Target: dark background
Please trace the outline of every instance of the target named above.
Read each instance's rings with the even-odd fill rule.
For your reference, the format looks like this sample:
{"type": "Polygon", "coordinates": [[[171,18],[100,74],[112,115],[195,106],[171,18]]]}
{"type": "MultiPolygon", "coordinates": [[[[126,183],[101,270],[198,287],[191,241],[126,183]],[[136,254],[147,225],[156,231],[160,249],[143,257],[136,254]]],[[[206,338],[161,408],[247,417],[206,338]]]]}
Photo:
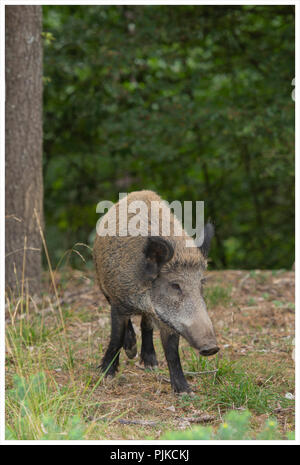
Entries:
{"type": "Polygon", "coordinates": [[[44,165],[46,238],[53,263],[65,260],[78,267],[82,262],[77,253],[70,253],[76,249],[90,262],[90,251],[82,245],[75,246],[78,241],[92,246],[97,218],[96,205],[101,200],[118,200],[118,193],[151,188],[168,200],[205,200],[205,218],[211,218],[216,225],[216,235],[211,252],[212,266],[218,268],[290,268],[294,261],[294,103],[292,98],[294,71],[294,6],[44,6],[44,165]]]}

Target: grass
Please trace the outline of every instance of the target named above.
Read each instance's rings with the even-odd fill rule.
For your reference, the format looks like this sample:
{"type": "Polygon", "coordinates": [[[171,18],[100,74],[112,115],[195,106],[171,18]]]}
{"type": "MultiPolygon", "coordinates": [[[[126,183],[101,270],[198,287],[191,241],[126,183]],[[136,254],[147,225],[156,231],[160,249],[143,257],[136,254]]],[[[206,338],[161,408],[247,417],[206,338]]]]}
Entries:
{"type": "Polygon", "coordinates": [[[225,419],[218,428],[214,430],[211,426],[198,426],[183,432],[169,432],[164,435],[162,439],[173,440],[247,440],[251,439],[266,440],[282,440],[287,439],[292,440],[296,439],[294,433],[290,432],[284,435],[278,430],[278,424],[276,419],[269,419],[261,432],[255,432],[251,430],[250,422],[251,414],[249,411],[239,412],[233,410],[227,413],[225,419]]]}
{"type": "MultiPolygon", "coordinates": [[[[294,429],[294,400],[285,397],[286,393],[294,391],[294,368],[291,356],[293,348],[293,305],[283,307],[272,304],[277,300],[275,288],[283,302],[293,302],[292,294],[285,295],[279,285],[272,285],[273,273],[268,273],[263,285],[266,289],[255,290],[256,280],[244,293],[238,288],[241,272],[220,272],[206,290],[206,299],[222,350],[216,357],[203,358],[183,340],[180,347],[183,369],[195,395],[174,396],[167,381],[169,375],[158,333],[155,333],[155,344],[160,368],[155,372],[141,370],[137,365],[137,360],[127,360],[122,351],[119,372],[113,381],[104,380],[97,369],[109,337],[110,327],[109,308],[92,283],[91,274],[64,270],[63,284],[60,288],[60,276],[57,272],[54,284],[59,290],[35,303],[23,293],[18,299],[7,298],[6,351],[6,439],[160,439],[169,431],[181,431],[181,422],[186,418],[208,414],[212,435],[216,434],[228,411],[250,411],[249,434],[253,436],[264,431],[266,420],[275,418],[279,433],[284,436],[294,429]],[[243,311],[251,297],[259,303],[250,312],[243,311]],[[263,291],[272,296],[272,300],[258,299],[263,291]],[[76,292],[80,294],[68,303],[68,297],[76,292]],[[121,423],[125,418],[130,424],[121,423]]],[[[138,348],[140,351],[140,339],[138,335],[138,348]]],[[[140,323],[134,318],[135,326],[140,323]]],[[[191,432],[190,426],[184,426],[191,432]]]]}
{"type": "Polygon", "coordinates": [[[205,291],[205,297],[207,301],[208,307],[215,307],[219,305],[221,305],[228,306],[230,302],[231,298],[231,289],[217,285],[216,286],[206,287],[204,293],[205,291]]]}
{"type": "Polygon", "coordinates": [[[85,434],[86,426],[77,413],[76,393],[65,389],[60,389],[53,378],[51,379],[42,372],[31,376],[27,380],[16,375],[14,378],[14,387],[8,391],[6,407],[11,413],[12,422],[9,422],[6,429],[6,439],[83,439],[85,434]],[[67,404],[66,399],[73,399],[73,403],[66,408],[67,404]],[[54,387],[49,386],[51,381],[54,387]]]}
{"type": "Polygon", "coordinates": [[[7,354],[6,358],[7,382],[6,409],[7,414],[6,433],[7,439],[83,439],[91,434],[97,425],[97,433],[104,438],[105,434],[96,422],[92,421],[87,422],[87,418],[97,409],[99,401],[94,401],[93,396],[98,387],[103,381],[103,375],[96,372],[96,377],[90,374],[89,359],[84,366],[81,379],[77,380],[77,374],[74,347],[74,341],[70,339],[65,328],[55,317],[51,323],[55,325],[51,330],[46,328],[47,323],[42,317],[33,315],[28,317],[26,311],[26,318],[22,318],[16,323],[7,325],[6,336],[6,344],[7,354]]]}
{"type": "Polygon", "coordinates": [[[256,414],[272,413],[278,403],[283,408],[288,408],[292,406],[294,402],[289,401],[280,392],[280,388],[269,381],[274,375],[274,369],[272,366],[267,372],[266,380],[256,379],[255,374],[262,368],[256,365],[252,366],[250,373],[246,373],[247,362],[243,361],[232,361],[226,358],[219,359],[217,355],[214,361],[210,361],[193,353],[188,365],[189,369],[193,368],[194,371],[212,371],[211,375],[204,378],[199,378],[197,389],[198,392],[202,392],[202,396],[196,396],[196,398],[189,399],[189,397],[184,398],[185,403],[191,403],[195,406],[209,411],[217,408],[225,411],[229,409],[248,409],[256,414]],[[198,363],[194,362],[198,359],[198,363]]]}

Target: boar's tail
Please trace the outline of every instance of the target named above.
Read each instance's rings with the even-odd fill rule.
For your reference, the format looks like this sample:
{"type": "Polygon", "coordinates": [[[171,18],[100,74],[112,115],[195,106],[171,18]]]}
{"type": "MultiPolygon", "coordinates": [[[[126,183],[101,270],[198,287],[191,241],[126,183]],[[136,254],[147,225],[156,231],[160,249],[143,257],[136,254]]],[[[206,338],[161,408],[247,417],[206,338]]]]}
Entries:
{"type": "Polygon", "coordinates": [[[123,346],[127,355],[129,359],[133,359],[136,356],[137,352],[136,337],[134,329],[131,321],[129,318],[125,333],[123,346]]]}

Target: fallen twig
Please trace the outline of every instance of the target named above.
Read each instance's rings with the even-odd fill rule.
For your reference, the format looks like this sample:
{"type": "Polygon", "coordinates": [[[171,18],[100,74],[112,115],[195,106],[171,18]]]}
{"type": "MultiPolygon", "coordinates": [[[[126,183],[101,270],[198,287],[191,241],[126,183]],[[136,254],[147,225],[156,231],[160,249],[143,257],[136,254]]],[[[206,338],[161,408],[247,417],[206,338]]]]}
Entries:
{"type": "Polygon", "coordinates": [[[180,420],[187,421],[190,423],[204,423],[209,422],[216,419],[215,418],[213,415],[206,414],[202,414],[202,415],[195,417],[181,417],[180,420]]]}
{"type": "Polygon", "coordinates": [[[157,378],[162,381],[167,383],[171,383],[171,382],[169,378],[158,375],[157,374],[157,378]]]}
{"type": "Polygon", "coordinates": [[[238,289],[241,289],[248,278],[250,277],[250,273],[247,273],[240,281],[238,285],[238,289]]]}
{"type": "MultiPolygon", "coordinates": [[[[200,371],[198,372],[184,371],[184,374],[191,376],[195,376],[205,374],[211,374],[216,373],[218,372],[218,368],[214,370],[200,371]]],[[[157,378],[162,381],[169,383],[170,383],[170,379],[157,374],[157,378]]],[[[137,363],[134,365],[139,369],[145,371],[145,368],[139,364],[137,363]]],[[[153,373],[156,373],[155,369],[154,371],[153,369],[153,373]]]]}
{"type": "Polygon", "coordinates": [[[159,423],[158,422],[146,420],[134,420],[118,419],[117,421],[122,424],[128,424],[146,426],[155,426],[159,423]]]}
{"type": "Polygon", "coordinates": [[[288,407],[286,408],[278,407],[273,410],[275,413],[279,413],[285,411],[289,411],[294,410],[294,407],[288,407]]]}

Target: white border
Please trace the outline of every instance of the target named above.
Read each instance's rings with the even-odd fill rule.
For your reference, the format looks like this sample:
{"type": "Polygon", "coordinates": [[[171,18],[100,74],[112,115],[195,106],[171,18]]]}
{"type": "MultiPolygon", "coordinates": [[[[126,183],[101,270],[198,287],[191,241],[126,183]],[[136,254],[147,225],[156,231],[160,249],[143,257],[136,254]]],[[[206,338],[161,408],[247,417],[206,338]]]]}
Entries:
{"type": "MultiPolygon", "coordinates": [[[[1,153],[0,160],[0,210],[1,214],[0,237],[0,254],[2,258],[0,272],[1,280],[0,284],[1,306],[0,333],[0,444],[13,445],[71,445],[75,444],[86,445],[100,445],[105,444],[118,446],[127,445],[132,445],[134,450],[134,445],[154,445],[158,448],[162,445],[190,445],[194,444],[205,445],[229,445],[233,444],[246,445],[272,445],[276,444],[285,445],[291,445],[300,444],[299,410],[300,404],[296,397],[296,441],[214,441],[162,441],[158,440],[148,441],[139,440],[115,441],[101,440],[71,441],[5,441],[4,399],[5,355],[5,323],[4,298],[5,254],[4,201],[5,197],[4,180],[4,170],[5,164],[4,160],[5,134],[5,72],[4,68],[5,58],[5,40],[4,13],[5,5],[81,5],[85,6],[92,5],[188,5],[200,5],[204,6],[215,5],[230,5],[234,6],[247,5],[296,5],[296,51],[299,51],[299,40],[300,16],[300,8],[297,4],[297,0],[293,1],[253,1],[253,0],[234,2],[207,1],[203,2],[197,1],[154,1],[144,2],[128,0],[124,2],[118,1],[102,2],[98,0],[85,2],[81,1],[39,1],[33,0],[29,1],[5,0],[0,6],[0,30],[1,38],[0,61],[0,71],[1,75],[0,88],[1,95],[0,146],[1,153]]],[[[299,129],[299,118],[296,117],[296,155],[299,151],[299,138],[297,129],[299,129]]],[[[296,115],[299,115],[299,92],[296,85],[295,89],[296,101],[296,115]]],[[[296,392],[298,392],[299,382],[299,376],[298,363],[296,363],[296,392]]],[[[296,273],[296,306],[299,299],[298,285],[299,279],[296,273]]],[[[297,340],[296,347],[296,360],[300,360],[300,345],[297,340]]],[[[296,237],[299,230],[299,216],[296,210],[296,237]]],[[[296,76],[299,69],[299,54],[296,53],[296,76]]],[[[296,335],[300,332],[298,316],[296,314],[296,335]]],[[[296,157],[296,180],[299,174],[299,163],[296,157]]],[[[299,248],[296,244],[296,262],[299,263],[299,248]]],[[[296,183],[296,199],[299,199],[299,187],[296,183]]]]}

